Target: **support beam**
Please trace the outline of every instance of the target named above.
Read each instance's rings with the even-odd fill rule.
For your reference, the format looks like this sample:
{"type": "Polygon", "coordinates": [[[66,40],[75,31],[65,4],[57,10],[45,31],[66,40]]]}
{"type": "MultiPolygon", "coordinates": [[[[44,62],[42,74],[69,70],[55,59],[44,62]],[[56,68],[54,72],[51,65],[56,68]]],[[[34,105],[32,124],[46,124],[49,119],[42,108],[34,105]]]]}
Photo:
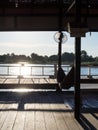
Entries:
{"type": "Polygon", "coordinates": [[[80,117],[80,73],[81,59],[81,38],[80,37],[76,37],[75,40],[75,61],[74,65],[75,73],[75,77],[74,81],[76,82],[74,82],[75,88],[75,93],[74,97],[75,103],[75,117],[78,121],[80,117]]]}
{"type": "MultiPolygon", "coordinates": [[[[75,77],[74,81],[75,89],[75,96],[74,94],[75,102],[75,117],[78,121],[80,118],[80,68],[81,64],[80,66],[81,60],[81,37],[79,36],[80,37],[75,37],[75,61],[74,65],[75,71],[75,77]]],[[[76,5],[75,6],[76,10],[75,19],[76,27],[80,27],[81,25],[81,0],[74,0],[76,1],[76,5]]]]}
{"type": "MultiPolygon", "coordinates": [[[[63,69],[62,71],[61,67],[61,57],[62,53],[61,55],[62,49],[62,40],[63,36],[62,31],[62,21],[63,17],[62,12],[63,14],[62,9],[63,1],[61,0],[59,0],[59,11],[58,24],[60,36],[59,35],[58,49],[58,67],[57,80],[62,78],[60,78],[62,74],[63,69]]],[[[56,91],[62,91],[60,85],[59,84],[59,80],[58,82],[58,88],[57,86],[56,91]]]]}
{"type": "Polygon", "coordinates": [[[63,14],[62,9],[63,1],[61,0],[59,0],[59,12],[58,23],[60,36],[59,38],[58,49],[58,66],[60,69],[61,65],[61,59],[62,45],[62,21],[63,17],[62,12],[63,14]]]}
{"type": "Polygon", "coordinates": [[[62,49],[62,32],[60,30],[59,34],[60,32],[60,36],[58,46],[58,68],[62,67],[61,66],[61,57],[62,53],[61,55],[62,49]]]}
{"type": "Polygon", "coordinates": [[[62,12],[63,14],[62,8],[63,4],[63,0],[59,0],[59,11],[58,24],[60,36],[59,38],[58,49],[58,66],[60,69],[61,65],[61,59],[62,45],[62,26],[63,16],[62,12]]]}
{"type": "Polygon", "coordinates": [[[74,0],[69,7],[66,12],[67,13],[72,9],[75,4],[75,0],[74,0]]]}

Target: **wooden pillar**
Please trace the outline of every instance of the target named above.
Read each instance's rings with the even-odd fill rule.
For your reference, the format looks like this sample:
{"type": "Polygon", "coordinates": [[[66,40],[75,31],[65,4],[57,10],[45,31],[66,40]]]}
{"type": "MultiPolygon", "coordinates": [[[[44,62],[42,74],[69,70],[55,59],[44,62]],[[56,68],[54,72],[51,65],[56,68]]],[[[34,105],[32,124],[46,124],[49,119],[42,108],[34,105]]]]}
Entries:
{"type": "Polygon", "coordinates": [[[62,90],[59,83],[61,82],[58,80],[58,79],[62,79],[60,78],[62,74],[61,67],[61,63],[62,59],[61,61],[62,53],[61,55],[62,51],[62,40],[63,36],[62,31],[62,20],[63,16],[62,12],[63,14],[62,10],[63,0],[59,0],[58,3],[59,9],[59,13],[58,17],[59,15],[58,19],[58,23],[59,35],[58,49],[58,70],[57,77],[58,83],[58,87],[56,89],[57,92],[62,91],[62,90]]]}
{"type": "Polygon", "coordinates": [[[75,113],[75,117],[78,121],[80,117],[80,73],[81,59],[81,38],[80,37],[76,37],[75,40],[75,59],[74,63],[75,73],[74,86],[75,84],[75,95],[74,96],[75,100],[74,98],[75,102],[75,111],[74,115],[75,113]]]}
{"type": "Polygon", "coordinates": [[[63,32],[59,31],[60,35],[58,46],[58,65],[59,69],[61,67],[61,63],[62,59],[61,61],[62,51],[62,33],[63,32]]]}
{"type": "Polygon", "coordinates": [[[58,23],[60,36],[59,38],[58,49],[58,66],[60,69],[61,65],[61,57],[62,53],[61,55],[62,49],[62,19],[63,15],[62,12],[63,14],[62,9],[63,1],[61,0],[58,1],[59,7],[59,14],[58,23]]]}
{"type": "MultiPolygon", "coordinates": [[[[75,35],[75,59],[74,63],[75,73],[74,86],[75,84],[75,93],[74,97],[75,103],[75,113],[74,114],[76,119],[79,120],[80,116],[80,73],[81,59],[81,37],[77,35],[76,37],[75,35]]],[[[76,7],[75,22],[76,28],[81,28],[81,0],[75,0],[76,4],[75,7],[76,7]]]]}

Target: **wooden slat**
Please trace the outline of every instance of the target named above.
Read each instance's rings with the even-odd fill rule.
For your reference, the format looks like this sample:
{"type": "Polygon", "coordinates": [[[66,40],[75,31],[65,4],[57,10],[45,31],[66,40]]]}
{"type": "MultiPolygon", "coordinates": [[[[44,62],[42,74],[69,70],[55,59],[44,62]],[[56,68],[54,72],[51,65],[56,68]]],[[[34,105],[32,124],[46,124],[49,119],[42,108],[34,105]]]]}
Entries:
{"type": "Polygon", "coordinates": [[[9,105],[4,104],[0,104],[0,111],[1,109],[0,114],[0,130],[2,128],[6,119],[9,112],[7,111],[1,111],[9,108],[9,105]]]}
{"type": "Polygon", "coordinates": [[[18,84],[18,79],[14,78],[15,79],[7,79],[5,82],[5,84],[11,84],[9,83],[18,84]]]}
{"type": "Polygon", "coordinates": [[[20,79],[20,84],[33,84],[32,80],[30,79],[32,78],[23,78],[25,79],[20,79]]]}
{"type": "Polygon", "coordinates": [[[38,84],[40,79],[36,78],[34,78],[32,79],[34,84],[38,84]]]}
{"type": "Polygon", "coordinates": [[[6,112],[2,112],[1,111],[2,115],[0,113],[0,130],[4,124],[5,121],[8,114],[8,111],[4,111],[6,112]]]}
{"type": "Polygon", "coordinates": [[[35,116],[36,114],[35,121],[35,129],[37,130],[41,129],[39,130],[46,130],[45,121],[44,116],[44,112],[40,110],[42,110],[41,97],[41,95],[39,94],[37,94],[35,98],[36,105],[35,106],[35,111],[36,109],[35,116]]]}
{"type": "Polygon", "coordinates": [[[50,79],[46,79],[48,83],[57,83],[56,79],[54,79],[48,78],[50,79]]]}
{"type": "Polygon", "coordinates": [[[5,118],[5,120],[1,128],[1,130],[11,130],[13,127],[14,122],[17,112],[12,111],[8,112],[3,112],[8,114],[7,115],[5,118]]]}
{"type": "MultiPolygon", "coordinates": [[[[84,116],[87,121],[88,119],[88,123],[89,121],[92,125],[93,129],[95,128],[97,130],[98,128],[98,120],[95,118],[94,117],[92,114],[88,113],[82,115],[84,116]]],[[[89,127],[90,127],[90,126],[89,125],[89,127]]],[[[91,129],[92,129],[92,128],[91,127],[91,129]]]]}
{"type": "Polygon", "coordinates": [[[54,79],[47,80],[46,78],[18,78],[18,79],[16,78],[12,79],[14,78],[10,78],[6,79],[6,81],[2,83],[0,83],[0,89],[7,89],[22,88],[32,88],[47,89],[55,89],[56,88],[58,84],[56,83],[54,79]]]}
{"type": "Polygon", "coordinates": [[[47,80],[46,82],[45,78],[40,78],[40,84],[47,84],[47,80]]]}
{"type": "Polygon", "coordinates": [[[71,111],[73,111],[71,105],[70,107],[69,102],[67,99],[66,100],[64,96],[63,98],[63,103],[62,101],[62,97],[58,95],[55,96],[56,103],[58,101],[62,103],[57,104],[57,108],[60,110],[62,110],[61,114],[63,119],[64,119],[65,123],[66,123],[67,129],[72,130],[72,129],[79,130],[77,129],[82,130],[84,129],[79,125],[79,124],[74,118],[74,116],[73,116],[71,111]],[[65,109],[65,113],[64,111],[65,109]]]}
{"type": "MultiPolygon", "coordinates": [[[[57,129],[60,130],[62,129],[62,130],[68,129],[68,127],[67,127],[66,123],[61,113],[62,113],[63,110],[62,109],[59,109],[59,107],[58,107],[60,104],[56,103],[55,96],[53,96],[51,95],[51,97],[49,95],[50,105],[51,107],[55,111],[53,112],[53,116],[54,116],[57,125],[57,129]],[[56,110],[57,112],[55,112],[56,110]],[[61,110],[61,111],[60,111],[61,110]]],[[[63,105],[63,104],[62,105],[63,105]]]]}
{"type": "Polygon", "coordinates": [[[52,110],[54,109],[52,109],[50,104],[51,102],[49,100],[48,95],[43,93],[42,97],[41,95],[42,99],[41,97],[42,107],[43,112],[44,110],[44,118],[45,122],[46,130],[57,130],[57,126],[52,110]]]}
{"type": "Polygon", "coordinates": [[[5,78],[0,78],[0,84],[4,83],[6,80],[5,78]]]}
{"type": "MultiPolygon", "coordinates": [[[[49,111],[45,112],[44,113],[45,122],[46,128],[48,130],[56,130],[57,128],[57,124],[56,124],[54,116],[52,112],[47,112],[49,111]],[[49,120],[49,121],[48,122],[48,120],[49,120]]],[[[44,105],[46,104],[42,104],[43,109],[44,109],[48,110],[50,106],[49,104],[44,105]]]]}
{"type": "MultiPolygon", "coordinates": [[[[35,106],[35,104],[33,103],[27,103],[25,106],[25,110],[28,110],[26,112],[25,125],[24,123],[25,127],[24,125],[24,130],[34,130],[35,128],[35,111],[30,111],[28,111],[33,109],[34,110],[35,106]]],[[[34,99],[34,98],[33,97],[33,99],[34,99]]]]}
{"type": "MultiPolygon", "coordinates": [[[[20,84],[32,84],[32,83],[36,84],[37,82],[37,84],[44,83],[42,84],[47,83],[57,83],[57,80],[56,79],[46,78],[19,78],[21,79],[17,78],[6,78],[8,79],[4,78],[0,78],[0,84],[11,84],[9,83],[15,84],[19,83],[20,84]]],[[[97,84],[98,83],[98,79],[81,79],[81,83],[84,84],[95,84],[93,83],[97,84]]]]}
{"type": "Polygon", "coordinates": [[[13,130],[23,130],[24,128],[25,115],[25,112],[18,111],[17,115],[16,116],[15,122],[14,123],[13,130]]]}

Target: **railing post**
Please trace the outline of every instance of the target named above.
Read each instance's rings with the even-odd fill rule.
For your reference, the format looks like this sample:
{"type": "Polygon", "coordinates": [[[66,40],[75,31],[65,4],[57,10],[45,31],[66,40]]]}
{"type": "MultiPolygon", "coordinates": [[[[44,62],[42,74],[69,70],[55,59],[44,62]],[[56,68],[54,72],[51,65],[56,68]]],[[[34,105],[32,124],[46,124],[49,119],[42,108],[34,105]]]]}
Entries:
{"type": "Polygon", "coordinates": [[[7,74],[9,77],[9,66],[7,66],[7,74]]]}
{"type": "Polygon", "coordinates": [[[88,75],[90,78],[91,74],[91,66],[89,66],[88,69],[88,75]]]}
{"type": "Polygon", "coordinates": [[[57,64],[54,64],[54,78],[58,77],[57,76],[57,64]]]}
{"type": "Polygon", "coordinates": [[[44,66],[42,66],[42,76],[44,76],[44,66]]]}
{"type": "Polygon", "coordinates": [[[21,76],[21,65],[19,68],[19,76],[21,76]]]}
{"type": "Polygon", "coordinates": [[[32,77],[32,65],[31,67],[31,73],[30,71],[32,77]]]}

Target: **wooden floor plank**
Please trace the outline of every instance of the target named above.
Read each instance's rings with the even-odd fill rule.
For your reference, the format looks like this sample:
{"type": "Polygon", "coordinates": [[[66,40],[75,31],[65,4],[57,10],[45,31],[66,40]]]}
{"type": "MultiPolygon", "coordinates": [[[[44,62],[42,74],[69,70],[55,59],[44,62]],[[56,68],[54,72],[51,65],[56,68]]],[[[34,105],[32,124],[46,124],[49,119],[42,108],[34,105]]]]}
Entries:
{"type": "Polygon", "coordinates": [[[40,79],[36,78],[34,78],[32,79],[34,84],[36,84],[40,83],[40,79]]]}
{"type": "Polygon", "coordinates": [[[0,129],[3,130],[11,130],[13,127],[16,116],[17,112],[15,111],[10,111],[8,114],[7,118],[6,119],[2,128],[0,129]]]}
{"type": "Polygon", "coordinates": [[[40,84],[46,84],[47,82],[44,78],[40,78],[40,84]]]}
{"type": "Polygon", "coordinates": [[[57,104],[58,109],[63,111],[61,113],[61,114],[64,119],[65,122],[68,130],[73,130],[71,129],[79,130],[83,130],[83,129],[76,120],[75,121],[73,114],[72,116],[72,111],[73,111],[70,105],[69,104],[68,100],[61,96],[63,95],[60,94],[55,96],[55,100],[60,102],[61,103],[57,104]]]}
{"type": "Polygon", "coordinates": [[[89,121],[96,130],[98,129],[98,120],[95,118],[94,117],[92,114],[88,113],[82,115],[86,118],[87,121],[88,119],[88,123],[89,121]]]}
{"type": "Polygon", "coordinates": [[[34,112],[27,112],[26,117],[25,125],[24,130],[35,130],[34,119],[35,115],[34,112]]]}
{"type": "Polygon", "coordinates": [[[10,111],[6,111],[9,109],[10,105],[5,103],[9,100],[8,99],[9,95],[8,93],[0,93],[0,100],[1,98],[0,103],[0,130],[2,128],[7,116],[9,112],[10,111]],[[5,95],[7,96],[4,96],[5,95]],[[2,100],[3,100],[3,101],[2,102],[2,100]],[[6,99],[6,102],[5,101],[6,99]]]}
{"type": "Polygon", "coordinates": [[[19,79],[19,84],[24,84],[25,80],[25,78],[21,78],[23,79],[19,79]]]}
{"type": "Polygon", "coordinates": [[[97,121],[98,119],[98,113],[95,113],[96,117],[97,115],[97,121]]]}
{"type": "Polygon", "coordinates": [[[39,92],[36,96],[36,100],[35,103],[36,101],[35,108],[36,112],[35,113],[35,129],[37,130],[41,129],[39,130],[46,130],[45,122],[44,115],[43,111],[42,110],[41,98],[39,92]]]}
{"type": "Polygon", "coordinates": [[[61,111],[58,107],[58,105],[60,104],[56,103],[55,98],[54,98],[51,96],[49,96],[50,104],[51,108],[54,110],[53,115],[56,122],[57,128],[57,130],[68,130],[68,128],[64,119],[61,113],[61,111]],[[55,102],[55,103],[54,104],[54,102],[55,102]],[[55,113],[55,111],[56,111],[56,112],[55,113]]]}
{"type": "Polygon", "coordinates": [[[2,115],[0,115],[0,130],[1,130],[1,129],[3,126],[7,117],[8,113],[8,111],[2,111],[2,115]]]}
{"type": "MultiPolygon", "coordinates": [[[[2,120],[4,119],[3,123],[1,128],[1,130],[12,130],[13,126],[16,117],[17,111],[5,111],[3,112],[3,116],[2,115],[3,119],[2,120]],[[7,115],[6,115],[7,114],[7,115]],[[5,119],[4,119],[5,118],[5,119]]],[[[9,106],[8,109],[11,109],[14,106],[10,104],[9,106]]],[[[7,109],[6,107],[5,109],[7,109]]]]}
{"type": "MultiPolygon", "coordinates": [[[[33,111],[28,111],[30,110],[26,111],[26,117],[24,126],[24,130],[35,130],[35,119],[34,121],[35,117],[35,112],[33,111]]],[[[30,109],[34,109],[33,106],[33,104],[29,104],[27,105],[28,107],[26,108],[30,109]]]]}
{"type": "Polygon", "coordinates": [[[40,98],[44,95],[42,93],[38,93],[38,95],[36,95],[36,103],[37,101],[35,108],[37,110],[36,113],[35,124],[36,122],[36,130],[40,130],[38,129],[42,130],[46,130],[46,126],[45,122],[44,113],[42,106],[41,102],[42,104],[42,99],[40,98]]]}
{"type": "Polygon", "coordinates": [[[18,79],[16,78],[10,79],[10,78],[6,80],[5,83],[6,84],[11,84],[9,83],[18,84],[18,79]]]}
{"type": "Polygon", "coordinates": [[[48,79],[49,83],[57,83],[56,79],[48,79]]]}
{"type": "Polygon", "coordinates": [[[24,130],[35,130],[35,110],[34,112],[35,108],[35,97],[34,95],[32,99],[32,95],[30,98],[29,96],[29,102],[32,102],[30,103],[27,102],[24,107],[25,107],[26,113],[25,122],[24,126],[24,130]]]}
{"type": "Polygon", "coordinates": [[[74,118],[74,116],[71,111],[73,111],[71,107],[69,105],[67,100],[66,104],[61,106],[62,105],[57,106],[60,108],[58,109],[63,109],[64,111],[64,108],[67,112],[63,112],[60,114],[62,114],[65,121],[69,130],[73,130],[71,129],[76,130],[83,130],[83,129],[79,124],[74,118]],[[68,111],[69,111],[70,112],[68,112],[68,111]]]}
{"type": "Polygon", "coordinates": [[[6,80],[5,78],[0,78],[0,84],[4,83],[6,80]]]}
{"type": "MultiPolygon", "coordinates": [[[[46,129],[49,130],[57,130],[56,120],[55,122],[55,120],[52,112],[44,112],[45,121],[46,129]]],[[[46,106],[45,109],[47,109],[46,106]]]]}
{"type": "Polygon", "coordinates": [[[57,130],[57,125],[52,111],[49,100],[47,97],[47,94],[44,94],[40,97],[42,97],[41,100],[42,104],[42,108],[44,112],[44,116],[45,120],[46,130],[57,130]]]}
{"type": "Polygon", "coordinates": [[[33,84],[32,80],[30,79],[32,78],[25,78],[20,80],[20,84],[33,84]]]}
{"type": "Polygon", "coordinates": [[[18,111],[16,117],[15,121],[14,122],[13,130],[24,130],[24,126],[25,118],[25,112],[21,111],[18,111]]]}

